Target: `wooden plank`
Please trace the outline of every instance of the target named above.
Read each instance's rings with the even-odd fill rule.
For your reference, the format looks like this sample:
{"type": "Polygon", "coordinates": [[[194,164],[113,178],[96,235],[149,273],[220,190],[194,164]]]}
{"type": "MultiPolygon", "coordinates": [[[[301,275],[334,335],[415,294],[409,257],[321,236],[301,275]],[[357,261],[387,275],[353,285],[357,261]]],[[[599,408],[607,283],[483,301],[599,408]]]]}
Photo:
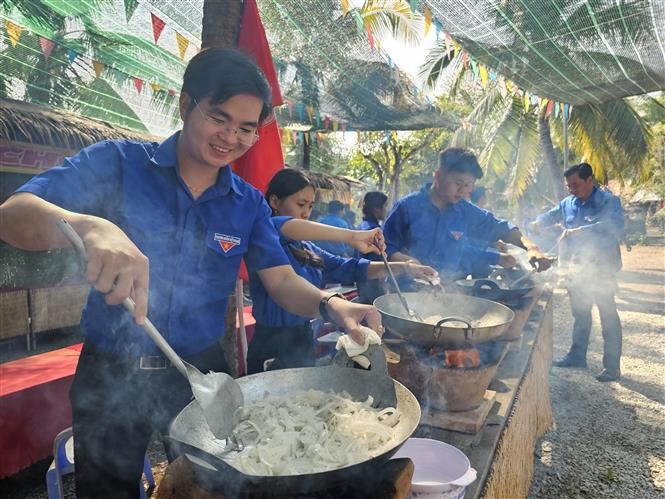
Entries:
{"type": "Polygon", "coordinates": [[[90,289],[89,285],[75,285],[49,288],[39,288],[29,290],[30,296],[30,315],[32,323],[32,331],[35,333],[79,325],[82,309],[85,304],[90,289]]]}
{"type": "Polygon", "coordinates": [[[449,430],[471,434],[475,434],[482,428],[489,413],[496,399],[496,392],[488,389],[485,393],[483,402],[477,408],[467,411],[440,411],[434,410],[424,411],[421,416],[420,424],[435,427],[440,429],[449,430]]]}
{"type": "Polygon", "coordinates": [[[29,322],[28,299],[27,291],[23,290],[14,291],[0,292],[0,339],[5,339],[27,334],[29,333],[29,322]]]}

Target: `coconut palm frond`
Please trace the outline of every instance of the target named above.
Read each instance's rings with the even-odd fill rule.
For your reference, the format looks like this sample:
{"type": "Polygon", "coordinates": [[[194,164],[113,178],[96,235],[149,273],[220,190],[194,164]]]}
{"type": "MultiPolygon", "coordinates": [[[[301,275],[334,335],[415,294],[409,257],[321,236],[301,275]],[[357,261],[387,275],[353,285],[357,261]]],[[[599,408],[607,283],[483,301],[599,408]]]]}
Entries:
{"type": "Polygon", "coordinates": [[[534,176],[537,170],[537,160],[540,155],[541,149],[537,123],[537,115],[533,112],[528,113],[523,113],[520,125],[518,141],[515,145],[516,150],[515,161],[515,165],[512,170],[507,187],[507,194],[509,199],[514,202],[523,195],[528,185],[533,182],[534,176]]]}
{"type": "Polygon", "coordinates": [[[525,112],[520,98],[514,98],[508,101],[509,105],[506,109],[503,115],[497,122],[498,124],[485,140],[487,145],[482,151],[479,159],[486,171],[498,177],[507,175],[514,165],[514,159],[520,134],[521,122],[521,115],[525,112]]]}
{"type": "Polygon", "coordinates": [[[399,40],[404,42],[408,45],[416,45],[420,43],[424,25],[423,17],[419,14],[414,14],[411,9],[409,3],[403,0],[366,0],[360,11],[363,21],[370,26],[373,32],[380,36],[388,34],[399,40]]]}
{"type": "Polygon", "coordinates": [[[452,63],[455,58],[454,53],[442,40],[439,44],[432,48],[427,54],[425,60],[421,66],[418,73],[419,78],[424,81],[427,88],[434,89],[437,85],[444,70],[452,63]]]}

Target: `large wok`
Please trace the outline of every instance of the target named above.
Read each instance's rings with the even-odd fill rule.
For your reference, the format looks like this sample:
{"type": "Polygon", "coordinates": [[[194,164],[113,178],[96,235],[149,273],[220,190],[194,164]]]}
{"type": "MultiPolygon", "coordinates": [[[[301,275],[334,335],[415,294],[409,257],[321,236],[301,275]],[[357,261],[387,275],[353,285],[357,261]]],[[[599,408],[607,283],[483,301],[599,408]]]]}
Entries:
{"type": "Polygon", "coordinates": [[[284,396],[296,391],[312,389],[339,392],[345,391],[355,400],[365,400],[368,395],[379,396],[378,407],[396,406],[401,415],[396,427],[397,437],[394,446],[378,456],[360,463],[335,470],[304,475],[280,476],[247,476],[220,458],[227,450],[225,441],[215,439],[208,426],[199,404],[194,400],[181,411],[171,423],[168,440],[179,455],[184,455],[194,464],[197,475],[204,481],[222,492],[228,497],[244,496],[250,491],[256,491],[256,496],[278,490],[294,494],[327,490],[355,478],[363,479],[371,475],[374,467],[388,460],[412,434],[418,426],[420,418],[420,407],[414,395],[401,384],[388,376],[385,356],[380,348],[376,347],[368,354],[373,367],[368,371],[338,365],[270,371],[252,375],[238,379],[246,403],[261,400],[267,396],[284,396]],[[393,400],[385,394],[385,383],[390,383],[393,400]]]}
{"type": "Polygon", "coordinates": [[[514,312],[509,308],[496,302],[468,296],[445,293],[403,293],[406,300],[415,313],[425,319],[432,316],[439,316],[443,318],[434,324],[412,320],[408,315],[396,294],[389,294],[378,297],[374,302],[374,306],[381,312],[384,326],[389,331],[403,339],[420,345],[429,346],[437,345],[446,348],[467,348],[473,344],[499,339],[514,319],[514,312]]]}
{"type": "Polygon", "coordinates": [[[456,287],[464,293],[473,296],[490,300],[510,302],[517,300],[533,290],[535,284],[530,280],[524,280],[515,288],[511,287],[509,282],[496,280],[489,278],[480,278],[476,279],[464,279],[455,281],[456,287]]]}

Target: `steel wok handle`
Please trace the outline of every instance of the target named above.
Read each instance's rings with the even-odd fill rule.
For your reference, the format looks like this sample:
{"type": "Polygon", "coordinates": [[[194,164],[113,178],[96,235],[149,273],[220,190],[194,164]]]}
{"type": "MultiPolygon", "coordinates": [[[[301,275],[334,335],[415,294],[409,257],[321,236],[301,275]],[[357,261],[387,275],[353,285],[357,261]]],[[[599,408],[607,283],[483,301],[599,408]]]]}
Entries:
{"type": "Polygon", "coordinates": [[[464,332],[465,340],[469,343],[469,335],[471,334],[472,328],[471,324],[466,319],[459,317],[454,316],[450,316],[440,319],[435,326],[435,332],[437,341],[439,341],[441,334],[443,330],[443,324],[454,321],[461,322],[466,325],[464,332]]]}
{"type": "MultiPolygon", "coordinates": [[[[187,370],[183,362],[177,354],[167,342],[148,318],[146,318],[142,327],[148,335],[169,360],[179,371],[184,376],[188,378],[187,370]]],[[[57,226],[72,245],[80,257],[83,269],[85,267],[87,255],[83,241],[79,235],[66,220],[61,219],[56,221],[57,226]]],[[[133,317],[135,306],[134,302],[129,296],[122,301],[123,306],[133,317]]]]}
{"type": "Polygon", "coordinates": [[[500,289],[499,285],[494,281],[490,279],[477,279],[473,284],[473,288],[476,289],[488,288],[492,291],[496,291],[500,289]]]}

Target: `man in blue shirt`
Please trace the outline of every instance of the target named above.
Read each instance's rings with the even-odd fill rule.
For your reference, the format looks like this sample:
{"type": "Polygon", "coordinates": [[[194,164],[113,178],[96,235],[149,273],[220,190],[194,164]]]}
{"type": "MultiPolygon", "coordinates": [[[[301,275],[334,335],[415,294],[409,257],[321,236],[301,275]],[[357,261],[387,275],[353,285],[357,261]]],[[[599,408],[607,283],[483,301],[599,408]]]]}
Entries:
{"type": "Polygon", "coordinates": [[[548,268],[551,264],[535,244],[530,241],[514,226],[504,220],[498,219],[491,213],[481,209],[466,200],[473,189],[476,180],[482,177],[482,171],[475,156],[469,151],[450,147],[439,154],[439,167],[434,174],[433,182],[425,185],[419,192],[410,194],[396,202],[383,227],[389,256],[392,261],[413,261],[431,266],[447,279],[461,278],[473,262],[514,266],[516,261],[511,256],[487,251],[469,243],[469,240],[485,240],[490,244],[499,240],[524,248],[528,251],[529,260],[541,270],[548,268]]]}
{"type": "MultiPolygon", "coordinates": [[[[332,200],[328,205],[328,215],[320,218],[318,222],[323,224],[350,230],[350,224],[342,217],[345,208],[343,203],[337,200],[332,200]]],[[[353,249],[347,244],[328,241],[314,241],[318,246],[326,251],[335,255],[347,257],[352,256],[353,249]]]]}
{"type": "Polygon", "coordinates": [[[32,179],[0,207],[0,239],[27,250],[44,250],[70,246],[56,227],[56,220],[65,219],[82,236],[87,254],[86,278],[93,286],[80,323],[85,341],[70,394],[76,459],[76,497],[137,498],[145,450],[154,428],[165,435],[170,420],[189,402],[193,394],[186,380],[165,360],[139,326],[148,315],[177,353],[204,372],[228,370],[219,344],[224,328],[224,313],[243,257],[276,302],[286,309],[299,315],[332,319],[360,339],[359,321],[366,318],[371,329],[380,329],[379,313],[370,306],[353,304],[327,295],[294,273],[280,245],[277,233],[271,221],[271,212],[261,193],[232,173],[229,165],[259,140],[259,126],[271,113],[271,90],[260,69],[246,56],[234,50],[207,49],[194,56],[186,68],[180,100],[182,130],[163,142],[106,141],[87,147],[60,166],[32,179]],[[128,296],[136,302],[133,320],[119,304],[128,296]]]}
{"type": "Polygon", "coordinates": [[[615,301],[615,294],[617,286],[616,275],[622,265],[619,245],[624,229],[624,213],[619,198],[595,187],[592,168],[587,162],[570,167],[564,174],[570,195],[548,212],[540,216],[532,224],[534,229],[559,225],[565,230],[559,257],[562,264],[568,267],[568,291],[574,323],[572,337],[572,345],[567,355],[553,364],[559,367],[586,367],[586,357],[592,320],[591,310],[594,303],[598,307],[604,343],[603,370],[596,379],[602,382],[612,381],[620,378],[620,361],[622,342],[622,328],[615,301]]]}

